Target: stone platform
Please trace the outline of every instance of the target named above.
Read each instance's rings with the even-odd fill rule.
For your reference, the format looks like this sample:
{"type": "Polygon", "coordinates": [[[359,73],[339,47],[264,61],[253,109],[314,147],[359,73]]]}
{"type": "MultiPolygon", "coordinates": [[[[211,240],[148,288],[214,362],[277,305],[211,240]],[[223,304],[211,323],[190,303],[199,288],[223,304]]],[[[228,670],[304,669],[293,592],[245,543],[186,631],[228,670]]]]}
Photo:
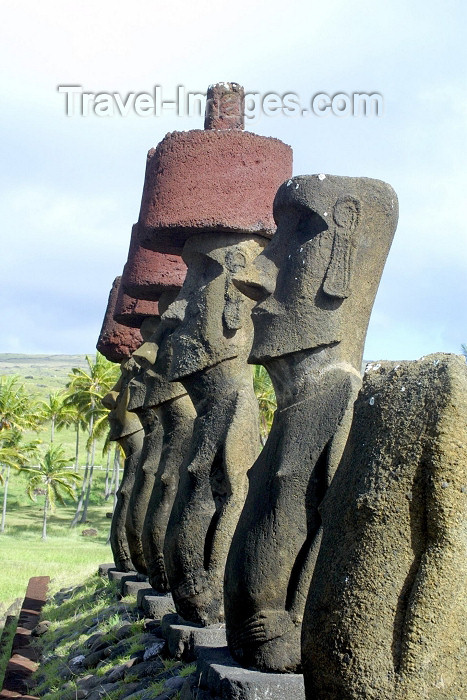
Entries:
{"type": "Polygon", "coordinates": [[[197,647],[198,660],[196,673],[188,679],[181,691],[180,700],[305,700],[304,682],[302,674],[289,674],[267,673],[243,668],[236,663],[229,654],[227,647],[207,648],[197,647]]]}
{"type": "Polygon", "coordinates": [[[168,651],[170,655],[185,662],[197,661],[196,672],[188,678],[181,690],[180,700],[305,700],[303,676],[299,674],[289,674],[267,673],[243,668],[232,659],[226,644],[225,625],[221,624],[204,627],[188,623],[176,613],[172,612],[175,606],[171,595],[159,595],[134,572],[125,573],[116,571],[111,565],[101,565],[98,570],[100,574],[119,582],[123,594],[136,596],[138,606],[147,616],[161,621],[161,632],[167,643],[168,651]]]}
{"type": "Polygon", "coordinates": [[[225,625],[223,624],[212,625],[205,627],[188,623],[176,613],[164,615],[161,625],[163,637],[166,639],[169,653],[177,659],[182,659],[187,662],[197,660],[199,649],[221,647],[226,646],[225,625]]]}

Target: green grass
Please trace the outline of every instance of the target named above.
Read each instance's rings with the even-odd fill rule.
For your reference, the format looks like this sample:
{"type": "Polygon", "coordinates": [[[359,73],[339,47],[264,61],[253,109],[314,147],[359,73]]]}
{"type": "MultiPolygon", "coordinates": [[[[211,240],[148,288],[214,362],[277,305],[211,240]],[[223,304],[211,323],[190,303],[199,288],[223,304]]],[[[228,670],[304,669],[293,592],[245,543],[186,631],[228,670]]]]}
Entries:
{"type": "MultiPolygon", "coordinates": [[[[111,522],[106,516],[106,512],[112,511],[112,500],[105,501],[103,497],[104,472],[96,471],[87,522],[70,530],[69,525],[75,510],[75,504],[70,500],[66,506],[57,505],[56,513],[49,515],[47,532],[48,536],[45,541],[41,539],[43,507],[42,497],[39,495],[36,503],[29,500],[25,492],[26,486],[26,476],[12,471],[8,493],[8,501],[5,533],[0,534],[0,619],[17,597],[23,597],[29,577],[39,575],[49,575],[58,587],[74,584],[96,570],[100,563],[112,560],[110,548],[106,543],[111,522]],[[82,530],[91,527],[96,528],[98,532],[97,537],[82,537],[82,530]]],[[[3,497],[3,488],[0,487],[0,497],[3,497]]]]}
{"type": "MultiPolygon", "coordinates": [[[[36,575],[48,575],[65,585],[71,585],[96,569],[98,564],[112,559],[109,548],[106,544],[111,521],[104,516],[113,509],[112,497],[105,503],[103,496],[105,469],[95,468],[93,491],[86,524],[70,530],[69,525],[76,509],[71,499],[65,507],[58,505],[55,513],[48,517],[48,537],[46,541],[41,540],[41,527],[43,510],[43,498],[39,495],[36,503],[30,501],[26,494],[26,477],[12,469],[9,483],[5,534],[0,534],[0,620],[13,602],[19,597],[23,598],[29,577],[36,575]],[[98,536],[94,538],[82,537],[81,532],[86,526],[98,529],[98,536]]],[[[50,392],[65,388],[72,367],[86,367],[85,355],[26,355],[0,354],[0,375],[18,374],[31,394],[46,400],[50,392]]],[[[67,428],[56,432],[54,442],[64,445],[66,457],[70,457],[70,464],[74,463],[76,434],[74,428],[67,428]]],[[[39,436],[45,450],[50,440],[50,423],[45,423],[39,433],[25,432],[25,441],[39,436]]],[[[80,433],[80,466],[86,463],[86,434],[80,433]]],[[[96,451],[96,465],[105,467],[107,458],[102,456],[103,441],[99,441],[96,451]]],[[[0,484],[0,508],[3,498],[3,488],[0,484]]]]}

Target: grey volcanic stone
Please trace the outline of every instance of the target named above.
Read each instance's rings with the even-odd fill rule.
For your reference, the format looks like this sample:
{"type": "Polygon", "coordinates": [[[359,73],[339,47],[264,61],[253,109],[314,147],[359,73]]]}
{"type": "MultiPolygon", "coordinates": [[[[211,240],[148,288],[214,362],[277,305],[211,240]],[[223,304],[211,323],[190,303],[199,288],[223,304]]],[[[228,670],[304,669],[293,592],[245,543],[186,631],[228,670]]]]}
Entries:
{"type": "Polygon", "coordinates": [[[165,616],[162,621],[162,634],[167,641],[168,649],[169,653],[176,658],[186,661],[192,661],[196,659],[200,648],[209,647],[222,647],[226,645],[225,629],[225,625],[221,624],[216,624],[204,627],[197,625],[191,625],[184,620],[177,614],[171,614],[165,616]]]}
{"type": "Polygon", "coordinates": [[[145,595],[142,600],[142,607],[145,614],[148,617],[159,620],[163,618],[166,614],[175,611],[175,605],[172,596],[170,594],[166,595],[145,595]]]}
{"type": "Polygon", "coordinates": [[[123,593],[123,588],[125,583],[129,581],[137,582],[136,572],[130,573],[123,572],[119,571],[111,570],[108,573],[108,577],[110,581],[114,581],[118,584],[120,592],[123,593]]]}
{"type": "Polygon", "coordinates": [[[238,289],[257,302],[252,311],[254,337],[249,362],[264,364],[270,375],[275,389],[278,407],[267,443],[248,474],[250,489],[232,541],[225,570],[225,610],[229,651],[239,663],[266,671],[293,672],[300,669],[300,635],[305,603],[321,539],[320,504],[337,467],[350,429],[354,402],[361,384],[361,365],[364,341],[371,310],[398,219],[397,195],[389,185],[378,180],[321,175],[293,177],[279,188],[274,203],[274,215],[279,227],[262,254],[233,278],[238,289]]]}
{"type": "Polygon", "coordinates": [[[184,619],[193,623],[211,625],[223,620],[223,583],[226,557],[247,491],[247,472],[260,450],[258,408],[253,388],[252,373],[246,362],[252,340],[251,301],[242,296],[233,285],[233,276],[253,260],[264,247],[266,241],[258,236],[217,232],[194,234],[185,244],[183,256],[188,265],[187,276],[178,297],[162,315],[162,325],[175,326],[170,338],[172,353],[169,378],[179,380],[185,387],[196,409],[192,440],[180,469],[179,485],[169,520],[164,545],[164,560],[168,579],[177,610],[184,619]]]}
{"type": "Polygon", "coordinates": [[[124,596],[132,596],[136,598],[141,590],[147,595],[148,594],[154,593],[153,589],[149,586],[147,582],[143,581],[130,581],[126,580],[123,585],[123,592],[122,590],[124,596]]]}
{"type": "Polygon", "coordinates": [[[137,607],[142,610],[143,610],[143,606],[144,598],[147,596],[156,596],[157,594],[147,583],[145,588],[142,588],[137,591],[137,607]]]}
{"type": "Polygon", "coordinates": [[[343,458],[322,505],[323,538],[312,581],[303,623],[303,661],[307,698],[325,700],[461,700],[467,697],[467,371],[465,357],[435,353],[415,362],[381,362],[368,365],[362,389],[356,403],[353,424],[343,458]]]}
{"type": "Polygon", "coordinates": [[[115,570],[115,565],[113,562],[111,563],[100,564],[98,568],[98,574],[101,576],[108,577],[108,574],[109,570],[115,570]]]}
{"type": "Polygon", "coordinates": [[[228,649],[224,648],[200,650],[196,673],[189,680],[182,690],[181,695],[182,700],[208,699],[223,700],[304,700],[305,696],[304,691],[303,676],[299,674],[266,673],[243,668],[236,663],[229,654],[228,649]]]}

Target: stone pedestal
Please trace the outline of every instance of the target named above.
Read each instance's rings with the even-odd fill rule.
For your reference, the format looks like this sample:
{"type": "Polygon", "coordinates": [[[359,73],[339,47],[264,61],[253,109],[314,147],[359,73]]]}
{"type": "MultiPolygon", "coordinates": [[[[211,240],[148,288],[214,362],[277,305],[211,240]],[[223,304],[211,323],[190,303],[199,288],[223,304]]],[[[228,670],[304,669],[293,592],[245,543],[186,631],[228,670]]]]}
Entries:
{"type": "Polygon", "coordinates": [[[169,653],[176,658],[186,661],[194,661],[198,656],[200,648],[216,648],[226,646],[225,625],[220,623],[203,627],[199,625],[189,624],[176,613],[163,616],[162,622],[162,634],[167,642],[169,653]]]}
{"type": "Polygon", "coordinates": [[[122,587],[122,592],[124,596],[132,596],[137,598],[139,593],[142,591],[144,595],[155,595],[156,593],[150,586],[147,581],[142,581],[124,580],[122,587]]]}
{"type": "Polygon", "coordinates": [[[108,572],[108,577],[110,581],[116,582],[117,586],[119,590],[123,595],[124,592],[124,586],[126,582],[137,582],[138,580],[136,572],[122,572],[110,569],[108,572]]]}
{"type": "Polygon", "coordinates": [[[111,570],[116,572],[116,568],[114,563],[113,562],[111,563],[104,563],[99,565],[98,569],[98,573],[99,575],[104,577],[108,577],[108,572],[111,570]]]}
{"type": "Polygon", "coordinates": [[[140,599],[138,595],[138,605],[143,611],[146,616],[160,621],[166,615],[174,612],[175,606],[172,596],[170,594],[164,595],[157,595],[154,591],[154,595],[142,595],[140,599]]]}
{"type": "Polygon", "coordinates": [[[305,700],[303,677],[301,674],[290,674],[266,673],[242,668],[231,657],[226,647],[200,649],[196,673],[188,679],[181,692],[180,700],[305,700]]]}

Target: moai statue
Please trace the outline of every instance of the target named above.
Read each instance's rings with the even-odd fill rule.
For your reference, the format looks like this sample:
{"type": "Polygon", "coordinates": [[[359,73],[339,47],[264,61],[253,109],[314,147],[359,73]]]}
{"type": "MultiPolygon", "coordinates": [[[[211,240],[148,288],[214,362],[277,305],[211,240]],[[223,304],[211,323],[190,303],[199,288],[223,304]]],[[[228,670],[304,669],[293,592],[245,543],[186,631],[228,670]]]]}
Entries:
{"type": "MultiPolygon", "coordinates": [[[[185,275],[186,267],[180,257],[175,255],[163,255],[140,247],[138,240],[138,227],[136,223],[133,227],[128,256],[123,272],[121,285],[114,314],[115,318],[120,322],[127,325],[140,325],[146,342],[150,339],[160,323],[158,304],[157,300],[163,291],[172,291],[173,297],[177,294],[185,275]]],[[[146,574],[147,568],[142,546],[142,529],[153,482],[153,474],[158,465],[162,447],[163,429],[153,409],[136,411],[135,401],[130,388],[144,382],[144,374],[147,368],[155,359],[155,351],[150,347],[148,358],[148,343],[143,343],[132,355],[132,376],[128,377],[129,396],[133,401],[133,406],[128,405],[128,409],[137,415],[143,426],[145,432],[143,445],[131,485],[126,513],[125,530],[133,566],[139,573],[146,574]]],[[[139,403],[141,410],[144,400],[139,403]]]]}
{"type": "Polygon", "coordinates": [[[117,497],[110,530],[110,543],[116,567],[118,571],[129,571],[134,570],[126,533],[126,518],[131,491],[133,487],[135,474],[143,444],[144,431],[139,419],[134,412],[128,411],[128,384],[134,373],[134,359],[130,359],[122,362],[120,378],[114,387],[102,400],[103,405],[110,410],[108,418],[110,426],[109,440],[118,441],[124,451],[125,459],[122,479],[117,492],[117,497]]]}
{"type": "Polygon", "coordinates": [[[143,341],[140,331],[118,323],[113,319],[121,278],[117,277],[114,281],[110,294],[107,308],[97,346],[98,350],[111,362],[121,362],[121,374],[116,386],[103,398],[103,403],[109,410],[110,440],[119,442],[125,454],[125,461],[122,480],[117,495],[117,499],[110,529],[110,542],[116,568],[120,571],[128,571],[133,570],[125,529],[126,513],[135,471],[143,441],[143,428],[136,414],[128,411],[128,394],[127,385],[132,376],[132,369],[134,362],[131,358],[131,354],[143,341]]]}
{"type": "MultiPolygon", "coordinates": [[[[205,625],[223,620],[223,575],[228,548],[246,495],[246,473],[259,451],[258,405],[253,391],[251,371],[246,362],[252,338],[251,304],[233,285],[232,281],[259,253],[274,230],[271,205],[276,188],[291,172],[292,150],[280,141],[243,132],[243,90],[236,84],[225,83],[209,88],[206,130],[170,133],[149,155],[139,223],[140,239],[143,245],[172,253],[181,253],[188,267],[186,279],[177,299],[163,315],[161,327],[171,331],[167,348],[171,353],[169,379],[183,383],[197,412],[190,448],[181,466],[179,486],[165,535],[164,555],[167,577],[178,613],[187,621],[205,625]]],[[[165,365],[165,361],[162,353],[155,366],[165,365]]]]}
{"type": "Polygon", "coordinates": [[[414,362],[380,362],[368,366],[357,402],[351,432],[341,463],[322,504],[323,537],[312,580],[303,623],[303,666],[307,699],[334,700],[459,700],[467,697],[467,367],[463,356],[435,354],[414,362]]]}
{"type": "Polygon", "coordinates": [[[253,389],[251,368],[246,364],[252,337],[251,306],[232,285],[232,277],[259,254],[265,244],[259,236],[237,234],[207,233],[194,236],[185,243],[184,258],[188,265],[187,278],[178,299],[163,316],[163,323],[174,327],[170,339],[172,354],[170,377],[181,381],[192,400],[197,413],[191,445],[180,470],[180,482],[167,529],[164,552],[167,574],[177,611],[185,620],[205,625],[221,621],[223,617],[223,575],[229,545],[246,496],[247,483],[246,472],[256,458],[260,448],[259,437],[258,404],[253,389]]]}
{"type": "MultiPolygon", "coordinates": [[[[139,540],[151,587],[159,593],[166,594],[169,590],[163,555],[163,550],[168,522],[178,485],[180,466],[188,450],[192,434],[195,410],[185,388],[179,382],[170,382],[167,377],[167,342],[170,330],[161,328],[137,352],[143,372],[130,383],[130,407],[142,415],[150,414],[157,418],[163,430],[163,437],[159,460],[142,457],[139,475],[139,508],[132,510],[132,519],[133,529],[141,532],[139,540]],[[157,372],[154,366],[155,358],[159,358],[157,372]]],[[[161,312],[167,307],[173,296],[172,292],[164,292],[158,301],[161,312]]]]}
{"type": "Polygon", "coordinates": [[[248,496],[233,539],[226,566],[225,601],[227,640],[232,655],[239,663],[266,671],[295,672],[300,668],[300,632],[305,602],[321,539],[321,520],[318,509],[342,454],[350,426],[355,398],[361,385],[360,372],[364,340],[373,302],[397,222],[398,210],[397,197],[390,186],[378,180],[320,175],[294,177],[279,188],[273,205],[278,228],[270,244],[248,269],[236,276],[236,287],[257,302],[252,312],[254,339],[249,361],[266,366],[276,391],[278,407],[266,445],[250,471],[248,496]]]}

